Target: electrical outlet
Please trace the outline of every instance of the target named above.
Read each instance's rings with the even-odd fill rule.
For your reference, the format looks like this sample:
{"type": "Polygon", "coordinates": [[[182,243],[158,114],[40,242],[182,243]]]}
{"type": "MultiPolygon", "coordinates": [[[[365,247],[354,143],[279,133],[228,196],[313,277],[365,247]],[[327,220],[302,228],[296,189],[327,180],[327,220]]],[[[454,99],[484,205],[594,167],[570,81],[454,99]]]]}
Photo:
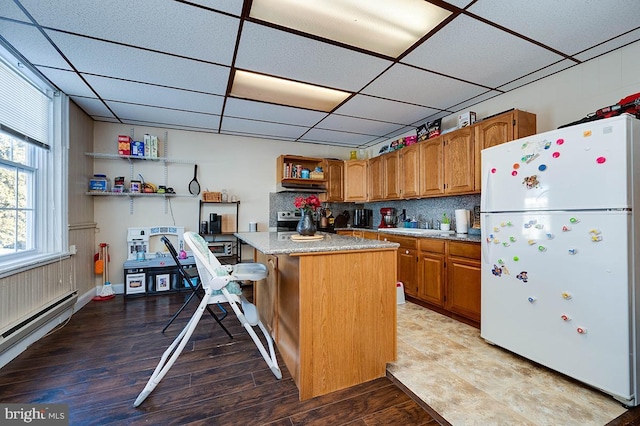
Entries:
{"type": "Polygon", "coordinates": [[[69,251],[71,255],[73,255],[77,254],[77,249],[76,245],[70,245],[69,247],[69,251]]]}

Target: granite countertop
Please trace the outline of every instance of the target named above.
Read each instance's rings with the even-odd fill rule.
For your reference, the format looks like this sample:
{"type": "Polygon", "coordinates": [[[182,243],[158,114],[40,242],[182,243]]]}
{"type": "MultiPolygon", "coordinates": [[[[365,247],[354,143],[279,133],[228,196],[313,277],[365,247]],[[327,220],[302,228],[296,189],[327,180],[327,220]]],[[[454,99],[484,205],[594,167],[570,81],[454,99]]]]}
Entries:
{"type": "Polygon", "coordinates": [[[323,235],[324,239],[317,241],[307,241],[299,242],[290,240],[291,235],[298,234],[295,232],[243,232],[234,234],[236,237],[265,254],[280,254],[303,253],[357,250],[365,250],[390,248],[395,249],[400,245],[396,243],[345,236],[329,233],[318,232],[316,235],[323,235]]]}
{"type": "Polygon", "coordinates": [[[438,233],[434,234],[415,234],[404,231],[405,228],[385,228],[385,231],[380,231],[376,228],[358,228],[348,227],[346,228],[336,228],[335,230],[355,231],[360,230],[365,231],[376,232],[381,235],[388,234],[420,238],[428,238],[443,239],[457,241],[475,242],[480,243],[481,241],[481,235],[458,234],[454,233],[448,234],[442,234],[438,233]]]}

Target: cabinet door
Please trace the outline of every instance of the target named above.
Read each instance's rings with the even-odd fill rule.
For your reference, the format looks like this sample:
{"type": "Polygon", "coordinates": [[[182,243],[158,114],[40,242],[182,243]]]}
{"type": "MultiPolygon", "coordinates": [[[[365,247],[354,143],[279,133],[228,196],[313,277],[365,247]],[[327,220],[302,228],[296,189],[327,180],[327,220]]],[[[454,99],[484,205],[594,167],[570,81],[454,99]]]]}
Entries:
{"type": "Polygon", "coordinates": [[[349,201],[353,202],[362,201],[367,201],[368,165],[367,160],[350,160],[344,162],[344,201],[349,201]]]}
{"type": "Polygon", "coordinates": [[[474,321],[480,322],[481,296],[481,278],[480,245],[471,243],[449,242],[449,255],[447,265],[447,277],[446,308],[451,311],[474,321]]]}
{"type": "Polygon", "coordinates": [[[474,133],[476,149],[475,169],[475,185],[476,191],[481,190],[481,150],[501,144],[516,139],[532,135],[536,133],[536,114],[515,110],[483,121],[474,126],[474,133]]]}
{"type": "Polygon", "coordinates": [[[417,276],[417,239],[412,237],[408,237],[393,235],[380,235],[379,240],[386,241],[395,242],[400,244],[397,254],[397,280],[403,282],[407,294],[415,297],[418,291],[417,276]]]}
{"type": "Polygon", "coordinates": [[[418,283],[418,292],[417,297],[420,299],[440,307],[444,307],[444,272],[445,258],[444,254],[438,253],[419,251],[418,274],[419,274],[418,283]]]}
{"type": "Polygon", "coordinates": [[[418,144],[414,144],[399,151],[400,159],[400,194],[402,198],[411,198],[419,196],[419,188],[420,152],[418,144]]]}
{"type": "Polygon", "coordinates": [[[372,201],[384,199],[385,192],[384,185],[384,156],[378,156],[369,160],[369,176],[368,185],[369,200],[372,201]]]}
{"type": "Polygon", "coordinates": [[[339,202],[344,200],[343,187],[343,180],[344,162],[339,160],[326,160],[325,173],[326,173],[327,185],[326,201],[331,202],[339,202]]]}
{"type": "Polygon", "coordinates": [[[419,176],[419,180],[420,196],[429,196],[442,195],[444,192],[444,175],[443,142],[441,137],[432,139],[417,144],[420,148],[419,176]]]}
{"type": "Polygon", "coordinates": [[[367,231],[362,231],[362,237],[366,239],[378,240],[378,234],[377,232],[367,231]]]}
{"type": "Polygon", "coordinates": [[[268,269],[268,274],[267,278],[254,283],[254,299],[260,318],[270,334],[275,338],[277,337],[277,322],[278,276],[278,260],[276,256],[263,254],[262,252],[256,251],[256,262],[265,264],[268,269]]]}
{"type": "Polygon", "coordinates": [[[385,184],[384,185],[384,199],[399,199],[401,195],[400,184],[400,163],[399,150],[394,152],[390,153],[383,156],[385,162],[384,167],[385,184]]]}
{"type": "Polygon", "coordinates": [[[445,194],[469,193],[474,191],[475,181],[474,145],[473,142],[474,139],[471,127],[467,127],[443,136],[444,148],[445,194]]]}

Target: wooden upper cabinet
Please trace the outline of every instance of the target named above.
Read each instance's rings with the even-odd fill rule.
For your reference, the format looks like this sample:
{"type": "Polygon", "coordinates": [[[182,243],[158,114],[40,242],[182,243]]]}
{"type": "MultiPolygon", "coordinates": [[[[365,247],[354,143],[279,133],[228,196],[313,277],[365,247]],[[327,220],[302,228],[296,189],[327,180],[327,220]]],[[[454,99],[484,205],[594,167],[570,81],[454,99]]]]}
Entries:
{"type": "Polygon", "coordinates": [[[379,156],[370,159],[368,166],[368,187],[369,201],[383,200],[385,195],[384,181],[385,183],[384,156],[379,156]]]}
{"type": "Polygon", "coordinates": [[[384,161],[384,173],[385,181],[383,186],[384,188],[384,199],[397,199],[401,198],[400,173],[400,151],[396,151],[383,155],[384,161]]]}
{"type": "Polygon", "coordinates": [[[444,194],[444,173],[443,150],[443,141],[441,136],[436,138],[424,141],[418,144],[420,152],[419,167],[419,180],[420,196],[432,196],[444,194]]]}
{"type": "Polygon", "coordinates": [[[367,201],[368,169],[368,160],[349,160],[344,162],[344,201],[353,202],[360,202],[367,201]]]}
{"type": "Polygon", "coordinates": [[[401,198],[414,198],[420,196],[420,189],[419,185],[420,181],[420,145],[415,144],[404,148],[399,151],[400,161],[400,194],[401,198]]]}
{"type": "Polygon", "coordinates": [[[454,194],[471,193],[475,190],[474,157],[475,146],[474,145],[474,136],[471,125],[469,126],[447,134],[443,136],[445,184],[445,194],[454,194]]]}
{"type": "Polygon", "coordinates": [[[476,149],[475,158],[475,187],[476,191],[480,191],[482,178],[481,173],[481,150],[510,141],[535,134],[536,132],[536,115],[531,113],[518,110],[513,110],[482,121],[474,125],[474,132],[476,149]]]}
{"type": "Polygon", "coordinates": [[[332,202],[339,202],[344,201],[343,180],[344,182],[344,161],[338,160],[327,159],[324,170],[326,175],[325,177],[327,181],[327,193],[322,197],[323,201],[332,202]]]}

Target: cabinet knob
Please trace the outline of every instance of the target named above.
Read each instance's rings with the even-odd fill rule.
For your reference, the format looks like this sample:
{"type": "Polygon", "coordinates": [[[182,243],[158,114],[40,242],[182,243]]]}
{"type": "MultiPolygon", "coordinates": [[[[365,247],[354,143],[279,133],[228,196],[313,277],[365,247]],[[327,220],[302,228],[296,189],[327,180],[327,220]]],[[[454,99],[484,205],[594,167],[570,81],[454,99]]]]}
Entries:
{"type": "Polygon", "coordinates": [[[409,254],[409,250],[405,250],[405,254],[409,254]]]}

